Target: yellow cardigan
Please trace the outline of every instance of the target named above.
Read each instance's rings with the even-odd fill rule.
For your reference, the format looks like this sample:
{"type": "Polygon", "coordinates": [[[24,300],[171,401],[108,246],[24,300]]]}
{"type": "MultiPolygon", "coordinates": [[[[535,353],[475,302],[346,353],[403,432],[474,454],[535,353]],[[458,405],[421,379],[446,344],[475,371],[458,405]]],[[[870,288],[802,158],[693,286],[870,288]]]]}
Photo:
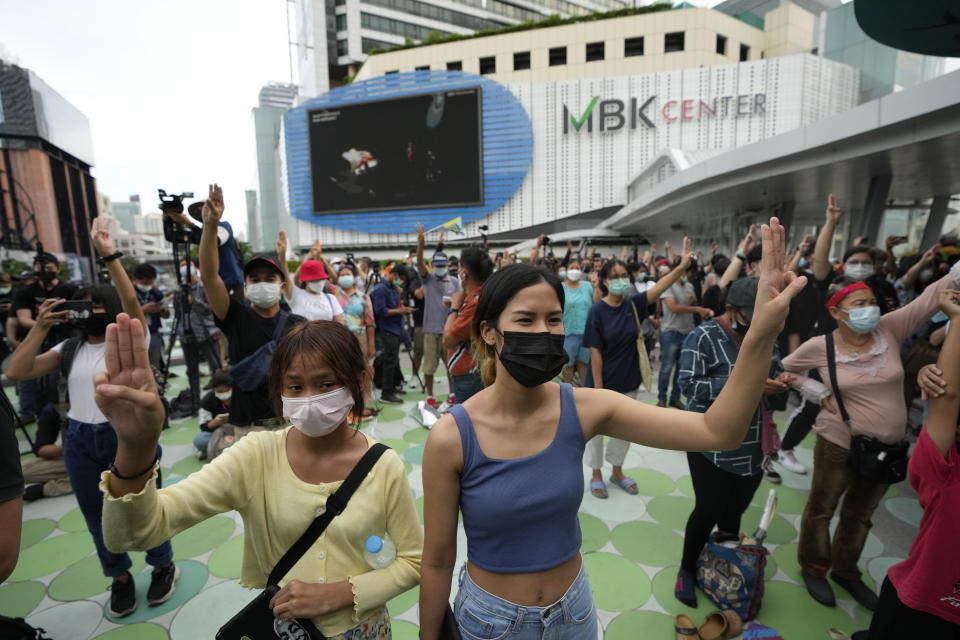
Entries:
{"type": "MultiPolygon", "coordinates": [[[[209,464],[178,483],[158,491],[155,486],[156,471],[141,492],[113,498],[107,487],[108,472],[103,472],[100,487],[104,494],[103,530],[106,546],[114,552],[149,549],[215,514],[235,510],[241,514],[245,526],[241,586],[262,589],[272,568],[315,518],[342,481],[313,485],[296,478],[287,458],[285,444],[288,430],[256,432],[244,437],[209,464]]],[[[350,580],[354,595],[354,606],[313,619],[324,635],[333,636],[354,628],[362,620],[381,611],[388,600],[420,583],[422,532],[402,461],[393,450],[386,451],[354,494],[343,513],[333,519],[328,528],[281,581],[281,586],[294,578],[304,582],[336,582],[350,580]],[[394,540],[397,548],[397,560],[384,569],[373,571],[362,557],[366,537],[385,532],[394,540]]],[[[226,621],[235,611],[216,612],[226,621]]],[[[361,433],[371,446],[375,440],[361,433]]]]}

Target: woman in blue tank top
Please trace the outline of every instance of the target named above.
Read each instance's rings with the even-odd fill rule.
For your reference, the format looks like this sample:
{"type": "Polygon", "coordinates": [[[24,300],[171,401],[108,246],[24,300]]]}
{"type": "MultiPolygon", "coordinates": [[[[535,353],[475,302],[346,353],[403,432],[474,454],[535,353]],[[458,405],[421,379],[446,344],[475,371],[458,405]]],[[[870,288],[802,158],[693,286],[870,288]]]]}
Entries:
{"type": "Polygon", "coordinates": [[[423,469],[425,531],[420,598],[421,639],[439,639],[456,557],[458,511],[462,512],[467,541],[467,563],[461,570],[454,612],[461,635],[470,640],[585,639],[599,636],[596,611],[580,552],[581,537],[577,515],[584,491],[582,457],[587,440],[604,435],[655,447],[688,451],[719,450],[739,447],[761,395],[771,359],[773,343],[785,320],[790,301],[806,282],[784,269],[784,230],[775,217],[763,229],[763,268],[752,322],[726,387],[705,414],[653,407],[607,389],[577,388],[551,382],[568,359],[563,349],[563,288],[555,274],[526,265],[511,265],[489,278],[479,299],[473,325],[474,346],[486,388],[434,424],[425,447],[423,469]]]}

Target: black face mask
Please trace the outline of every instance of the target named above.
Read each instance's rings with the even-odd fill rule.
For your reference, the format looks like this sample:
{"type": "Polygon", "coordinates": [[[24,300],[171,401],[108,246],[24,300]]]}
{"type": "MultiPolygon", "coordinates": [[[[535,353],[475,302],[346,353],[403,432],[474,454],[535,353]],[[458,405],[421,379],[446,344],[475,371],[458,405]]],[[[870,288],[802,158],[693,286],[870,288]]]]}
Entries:
{"type": "Polygon", "coordinates": [[[509,374],[522,385],[528,387],[534,387],[549,381],[558,375],[569,359],[564,349],[564,335],[547,332],[518,332],[508,331],[502,333],[504,340],[503,346],[498,356],[509,374]]]}
{"type": "Polygon", "coordinates": [[[84,324],[84,332],[90,337],[104,337],[107,326],[113,321],[107,313],[93,313],[86,321],[84,324]]]}
{"type": "Polygon", "coordinates": [[[56,279],[57,275],[55,272],[45,271],[47,270],[43,270],[38,273],[39,280],[45,283],[49,283],[56,279]]]}

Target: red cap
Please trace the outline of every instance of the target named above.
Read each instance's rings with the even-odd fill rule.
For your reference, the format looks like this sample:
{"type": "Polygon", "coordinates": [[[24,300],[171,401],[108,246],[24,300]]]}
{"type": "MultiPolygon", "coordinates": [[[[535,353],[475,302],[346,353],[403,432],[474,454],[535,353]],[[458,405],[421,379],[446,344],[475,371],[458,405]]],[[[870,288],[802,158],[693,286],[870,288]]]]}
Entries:
{"type": "Polygon", "coordinates": [[[657,266],[670,265],[670,261],[665,258],[662,258],[656,262],[657,266]]]}
{"type": "Polygon", "coordinates": [[[313,260],[307,260],[300,265],[300,282],[306,282],[329,279],[323,264],[321,261],[313,260]]]}

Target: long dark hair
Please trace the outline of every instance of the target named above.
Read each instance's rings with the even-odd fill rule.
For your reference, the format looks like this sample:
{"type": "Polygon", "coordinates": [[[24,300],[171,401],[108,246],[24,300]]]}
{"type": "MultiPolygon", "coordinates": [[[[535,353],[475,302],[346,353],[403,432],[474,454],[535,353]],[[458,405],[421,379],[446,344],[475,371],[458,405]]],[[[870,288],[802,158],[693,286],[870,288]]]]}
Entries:
{"type": "Polygon", "coordinates": [[[521,290],[542,283],[548,284],[555,292],[562,308],[565,300],[562,283],[557,274],[542,267],[535,267],[528,264],[519,263],[506,266],[495,273],[486,281],[480,294],[472,322],[472,353],[474,360],[479,366],[485,387],[492,385],[496,378],[496,351],[480,338],[480,325],[484,321],[496,328],[500,316],[509,303],[521,290]]]}
{"type": "Polygon", "coordinates": [[[270,398],[277,416],[282,416],[282,389],[284,373],[298,357],[324,362],[338,381],[347,388],[354,400],[353,415],[359,424],[364,408],[364,392],[360,378],[366,367],[358,340],[346,327],[336,322],[319,320],[297,325],[279,340],[271,360],[268,374],[270,398]]]}

